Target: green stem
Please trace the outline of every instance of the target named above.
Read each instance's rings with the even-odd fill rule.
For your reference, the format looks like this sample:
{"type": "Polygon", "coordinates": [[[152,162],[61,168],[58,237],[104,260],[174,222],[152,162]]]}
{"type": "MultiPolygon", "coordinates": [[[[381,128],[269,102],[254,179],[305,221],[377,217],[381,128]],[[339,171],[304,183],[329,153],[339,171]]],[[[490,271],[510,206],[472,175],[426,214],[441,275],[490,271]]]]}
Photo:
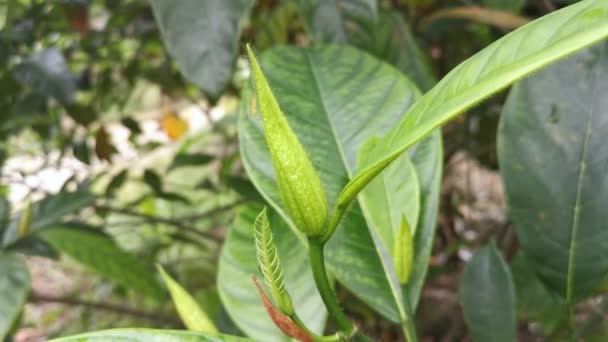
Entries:
{"type": "Polygon", "coordinates": [[[340,341],[340,335],[338,334],[333,335],[329,336],[322,336],[315,333],[309,329],[296,313],[289,317],[301,328],[316,342],[336,342],[340,341]]]}
{"type": "Polygon", "coordinates": [[[348,317],[343,313],[332,289],[328,279],[324,261],[324,244],[317,240],[310,238],[308,240],[310,261],[314,279],[322,299],[325,304],[330,315],[335,321],[339,328],[348,335],[353,334],[355,327],[348,317]]]}
{"type": "Polygon", "coordinates": [[[411,310],[411,307],[406,287],[402,292],[405,309],[405,313],[401,318],[401,326],[407,341],[410,342],[417,342],[417,336],[415,324],[413,314],[411,310]]]}

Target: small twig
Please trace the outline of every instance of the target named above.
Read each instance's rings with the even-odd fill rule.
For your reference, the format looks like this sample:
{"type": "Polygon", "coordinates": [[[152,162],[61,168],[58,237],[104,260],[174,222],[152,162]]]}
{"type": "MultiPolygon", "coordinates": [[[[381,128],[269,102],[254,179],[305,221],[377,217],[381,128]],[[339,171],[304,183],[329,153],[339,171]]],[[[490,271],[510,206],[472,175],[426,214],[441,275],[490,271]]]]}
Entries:
{"type": "Polygon", "coordinates": [[[133,308],[107,303],[80,299],[71,297],[59,296],[50,296],[36,293],[32,293],[28,299],[28,302],[33,303],[39,303],[43,302],[56,303],[75,306],[84,306],[106,311],[114,312],[119,314],[131,316],[167,324],[168,323],[174,326],[182,326],[179,320],[172,316],[167,316],[156,313],[140,310],[133,308]]]}
{"type": "Polygon", "coordinates": [[[185,231],[216,242],[222,242],[224,238],[223,234],[218,234],[218,232],[213,230],[205,231],[200,230],[193,226],[185,222],[181,219],[169,218],[156,216],[139,212],[124,208],[120,208],[101,205],[97,205],[94,209],[101,211],[106,211],[140,218],[151,223],[160,223],[173,226],[185,231]]]}
{"type": "Polygon", "coordinates": [[[181,217],[180,219],[190,221],[199,220],[207,218],[215,215],[232,209],[248,202],[249,201],[245,199],[241,199],[232,203],[212,209],[206,212],[201,213],[188,216],[181,217]]]}

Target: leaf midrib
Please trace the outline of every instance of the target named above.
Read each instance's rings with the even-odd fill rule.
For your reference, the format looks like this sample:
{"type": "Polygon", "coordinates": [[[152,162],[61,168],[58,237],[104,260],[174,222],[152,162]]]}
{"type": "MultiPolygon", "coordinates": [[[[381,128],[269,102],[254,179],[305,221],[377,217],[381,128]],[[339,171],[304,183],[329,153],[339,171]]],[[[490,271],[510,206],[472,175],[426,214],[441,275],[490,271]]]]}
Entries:
{"type": "MultiPolygon", "coordinates": [[[[567,275],[566,298],[566,302],[571,305],[573,300],[574,282],[577,241],[580,224],[581,199],[583,190],[583,185],[586,172],[586,162],[589,139],[591,134],[592,128],[591,123],[596,110],[595,103],[590,108],[587,118],[583,147],[580,160],[577,184],[577,189],[573,212],[573,218],[572,229],[570,239],[568,264],[567,275]]],[[[598,90],[597,84],[599,79],[602,79],[599,76],[601,70],[593,73],[595,77],[594,84],[595,84],[593,96],[591,96],[591,100],[597,98],[598,90]]],[[[600,54],[605,54],[606,48],[603,46],[600,54]]],[[[602,63],[598,62],[597,61],[596,68],[602,63]]]]}
{"type": "MultiPolygon", "coordinates": [[[[344,168],[350,180],[352,177],[352,173],[347,162],[342,146],[338,138],[338,135],[328,112],[323,93],[317,72],[311,60],[310,52],[306,51],[306,59],[313,78],[313,83],[322,105],[324,114],[326,118],[339,153],[343,163],[344,168]]],[[[391,290],[391,294],[399,314],[400,315],[399,319],[404,321],[405,315],[405,310],[402,299],[400,287],[395,287],[394,280],[391,276],[384,259],[380,253],[376,245],[377,241],[372,241],[374,244],[374,250],[378,256],[383,268],[384,274],[391,290]]],[[[362,211],[370,236],[375,233],[370,229],[371,225],[369,210],[363,201],[358,201],[362,211]]]]}

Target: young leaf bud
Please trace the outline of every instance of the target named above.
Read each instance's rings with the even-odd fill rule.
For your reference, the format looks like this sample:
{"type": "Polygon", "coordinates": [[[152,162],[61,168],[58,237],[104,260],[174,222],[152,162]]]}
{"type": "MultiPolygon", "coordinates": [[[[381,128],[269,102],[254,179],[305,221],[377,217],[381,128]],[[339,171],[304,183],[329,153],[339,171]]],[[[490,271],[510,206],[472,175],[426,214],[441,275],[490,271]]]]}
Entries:
{"type": "Polygon", "coordinates": [[[258,264],[266,282],[270,289],[272,296],[280,309],[286,315],[291,316],[294,314],[294,310],[291,298],[285,288],[282,268],[278,256],[267,214],[267,210],[265,207],[257,217],[254,224],[255,240],[258,264]]]}
{"type": "Polygon", "coordinates": [[[398,280],[402,284],[407,284],[409,280],[412,271],[413,253],[413,238],[410,226],[405,216],[403,216],[400,227],[394,241],[395,241],[394,250],[394,265],[398,280]]]}
{"type": "Polygon", "coordinates": [[[256,96],[263,123],[267,144],[272,158],[280,195],[286,211],[298,229],[309,237],[320,236],[324,230],[328,212],[325,194],[320,179],[306,153],[284,116],[251,49],[247,45],[247,50],[250,58],[253,78],[255,84],[256,96]]]}

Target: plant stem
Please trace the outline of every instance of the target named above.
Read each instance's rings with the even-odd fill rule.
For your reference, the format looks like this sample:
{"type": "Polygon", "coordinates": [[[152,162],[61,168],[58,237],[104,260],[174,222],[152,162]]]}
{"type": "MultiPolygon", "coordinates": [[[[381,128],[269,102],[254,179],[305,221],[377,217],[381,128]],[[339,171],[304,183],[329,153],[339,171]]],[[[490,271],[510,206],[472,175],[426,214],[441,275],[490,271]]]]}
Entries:
{"type": "Polygon", "coordinates": [[[290,318],[301,328],[316,342],[335,342],[340,341],[340,337],[339,334],[328,336],[322,336],[318,335],[311,331],[299,317],[298,315],[294,313],[290,318]]]}
{"type": "Polygon", "coordinates": [[[151,312],[144,311],[137,309],[113,304],[105,302],[99,302],[86,300],[65,296],[50,296],[36,293],[32,293],[28,299],[29,302],[34,303],[47,302],[52,303],[56,303],[75,306],[84,306],[106,311],[113,312],[119,314],[126,315],[158,322],[165,324],[169,324],[174,327],[182,326],[181,325],[180,321],[171,316],[167,316],[151,312]]]}
{"type": "Polygon", "coordinates": [[[417,342],[417,336],[415,324],[407,291],[406,287],[402,292],[403,300],[405,308],[405,312],[401,318],[401,325],[404,334],[408,342],[417,342]]]}
{"type": "Polygon", "coordinates": [[[348,317],[343,313],[332,289],[328,279],[324,261],[323,243],[314,239],[308,239],[310,261],[314,279],[317,287],[331,317],[333,318],[340,329],[349,335],[354,331],[355,327],[348,317]]]}

